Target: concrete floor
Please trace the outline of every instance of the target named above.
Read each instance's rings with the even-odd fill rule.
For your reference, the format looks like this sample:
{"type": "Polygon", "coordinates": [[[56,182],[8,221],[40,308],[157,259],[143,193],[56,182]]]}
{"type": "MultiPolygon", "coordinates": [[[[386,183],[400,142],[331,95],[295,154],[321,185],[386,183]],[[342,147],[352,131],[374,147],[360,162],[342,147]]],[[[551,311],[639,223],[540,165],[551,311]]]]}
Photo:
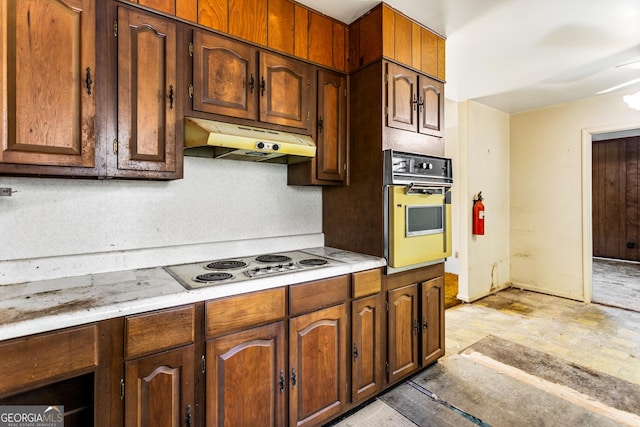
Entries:
{"type": "Polygon", "coordinates": [[[596,304],[587,305],[575,301],[514,289],[509,289],[474,303],[458,305],[445,311],[446,339],[446,354],[439,362],[400,384],[357,412],[337,422],[336,426],[506,426],[640,426],[640,313],[596,304]]]}

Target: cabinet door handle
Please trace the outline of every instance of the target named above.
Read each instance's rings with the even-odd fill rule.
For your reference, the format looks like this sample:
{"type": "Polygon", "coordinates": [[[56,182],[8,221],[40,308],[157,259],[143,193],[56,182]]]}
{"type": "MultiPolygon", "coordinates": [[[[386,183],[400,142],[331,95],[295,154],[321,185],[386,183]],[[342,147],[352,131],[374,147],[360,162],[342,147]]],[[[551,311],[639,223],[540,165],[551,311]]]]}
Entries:
{"type": "Polygon", "coordinates": [[[426,332],[428,328],[428,322],[425,317],[424,319],[423,317],[423,332],[426,332]]]}
{"type": "Polygon", "coordinates": [[[280,371],[279,386],[279,390],[281,394],[284,392],[285,384],[285,375],[283,370],[280,371]]]}
{"type": "Polygon", "coordinates": [[[423,111],[424,103],[424,99],[421,95],[419,98],[418,104],[419,108],[419,112],[421,112],[423,111]]]}
{"type": "Polygon", "coordinates": [[[266,88],[266,83],[263,75],[261,78],[261,96],[264,96],[266,88]]]}
{"type": "Polygon", "coordinates": [[[186,410],[186,425],[187,427],[191,427],[192,425],[192,424],[191,406],[187,405],[186,410]]]}
{"type": "Polygon", "coordinates": [[[419,323],[417,319],[414,319],[414,333],[416,336],[419,332],[420,328],[419,323]]]}
{"type": "Polygon", "coordinates": [[[253,75],[253,73],[250,78],[250,83],[249,85],[250,89],[250,93],[252,94],[254,90],[255,86],[255,79],[253,75]]]}
{"type": "Polygon", "coordinates": [[[357,360],[359,356],[359,353],[357,343],[354,343],[354,347],[353,351],[354,361],[358,361],[357,360]]]}
{"type": "Polygon", "coordinates": [[[417,97],[415,93],[414,93],[412,97],[411,103],[413,107],[413,110],[416,111],[416,109],[417,97]]]}
{"type": "Polygon", "coordinates": [[[93,82],[91,78],[91,70],[88,66],[86,69],[86,80],[85,80],[87,92],[88,95],[91,95],[92,91],[91,87],[93,82]]]}
{"type": "Polygon", "coordinates": [[[173,85],[170,85],[169,88],[169,96],[168,94],[169,102],[169,108],[172,109],[173,109],[174,99],[175,98],[173,85]]]}
{"type": "Polygon", "coordinates": [[[318,131],[320,131],[320,133],[323,129],[323,124],[324,126],[323,119],[321,116],[318,121],[318,131]]]}
{"type": "Polygon", "coordinates": [[[295,368],[292,368],[291,379],[292,388],[295,388],[297,381],[297,377],[295,372],[295,368]]]}

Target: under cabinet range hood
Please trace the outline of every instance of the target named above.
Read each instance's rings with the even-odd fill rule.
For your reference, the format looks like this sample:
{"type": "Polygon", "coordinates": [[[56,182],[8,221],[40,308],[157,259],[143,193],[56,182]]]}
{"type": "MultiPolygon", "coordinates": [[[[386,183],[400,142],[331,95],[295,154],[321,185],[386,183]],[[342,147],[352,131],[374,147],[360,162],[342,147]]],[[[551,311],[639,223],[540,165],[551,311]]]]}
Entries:
{"type": "Polygon", "coordinates": [[[311,136],[266,129],[253,126],[239,125],[189,117],[185,117],[184,130],[185,156],[193,156],[276,163],[296,163],[310,160],[316,153],[316,147],[311,136]]]}

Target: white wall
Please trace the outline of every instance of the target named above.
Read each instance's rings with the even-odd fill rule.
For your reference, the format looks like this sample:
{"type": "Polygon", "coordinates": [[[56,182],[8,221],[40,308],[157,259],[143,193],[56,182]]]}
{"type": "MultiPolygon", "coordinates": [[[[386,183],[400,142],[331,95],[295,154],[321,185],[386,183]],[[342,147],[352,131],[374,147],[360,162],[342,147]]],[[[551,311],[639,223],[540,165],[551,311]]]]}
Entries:
{"type": "Polygon", "coordinates": [[[281,165],[186,157],[184,179],[168,182],[0,177],[0,187],[10,187],[16,192],[10,197],[0,197],[0,284],[203,260],[213,257],[236,256],[233,252],[258,253],[268,247],[293,249],[323,244],[322,227],[321,188],[286,186],[287,166],[281,165]]]}
{"type": "Polygon", "coordinates": [[[467,302],[476,300],[491,293],[509,286],[510,282],[509,243],[509,115],[472,101],[466,101],[458,104],[448,102],[447,129],[447,149],[457,156],[457,165],[454,165],[454,209],[457,213],[457,242],[453,245],[458,247],[459,289],[458,298],[467,302]],[[486,208],[485,227],[485,236],[475,236],[471,234],[471,214],[474,195],[482,191],[486,208]],[[457,152],[454,147],[448,148],[452,132],[456,134],[457,152]]]}
{"type": "Polygon", "coordinates": [[[587,232],[586,239],[590,239],[590,195],[591,145],[589,137],[583,144],[582,131],[609,131],[640,126],[640,112],[628,108],[622,100],[622,94],[619,92],[552,107],[511,116],[511,174],[511,280],[515,286],[579,300],[588,300],[590,295],[585,295],[584,284],[590,272],[583,263],[590,261],[591,253],[583,248],[590,248],[590,242],[583,241],[583,227],[587,232]]]}

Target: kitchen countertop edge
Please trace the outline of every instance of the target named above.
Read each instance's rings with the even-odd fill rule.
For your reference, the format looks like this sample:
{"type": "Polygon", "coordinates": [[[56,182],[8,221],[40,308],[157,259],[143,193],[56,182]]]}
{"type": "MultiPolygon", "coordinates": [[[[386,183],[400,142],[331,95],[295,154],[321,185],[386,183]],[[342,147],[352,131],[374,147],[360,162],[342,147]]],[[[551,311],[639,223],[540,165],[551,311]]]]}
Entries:
{"type": "Polygon", "coordinates": [[[15,285],[20,288],[7,298],[0,286],[0,311],[9,315],[0,315],[0,341],[23,337],[96,322],[119,317],[137,314],[236,295],[319,280],[386,266],[385,258],[353,253],[358,260],[349,260],[338,265],[319,269],[261,278],[249,281],[204,287],[197,289],[187,290],[161,267],[84,276],[80,278],[65,278],[38,282],[36,286],[30,283],[15,285]],[[79,286],[71,286],[65,289],[56,289],[56,282],[81,281],[79,286]]]}

